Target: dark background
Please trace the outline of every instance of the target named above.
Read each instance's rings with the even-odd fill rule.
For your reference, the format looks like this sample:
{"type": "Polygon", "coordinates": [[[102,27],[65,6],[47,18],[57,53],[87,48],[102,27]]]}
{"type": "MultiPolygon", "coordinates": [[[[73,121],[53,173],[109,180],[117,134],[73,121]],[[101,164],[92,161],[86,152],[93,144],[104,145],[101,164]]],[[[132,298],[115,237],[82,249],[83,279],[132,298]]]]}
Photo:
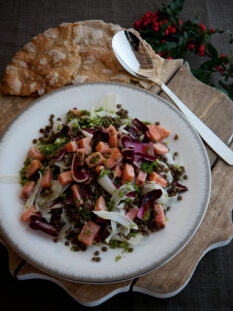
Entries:
{"type": "MultiPolygon", "coordinates": [[[[102,19],[106,22],[117,23],[124,27],[132,27],[133,23],[149,10],[154,11],[161,6],[161,1],[155,0],[82,0],[37,1],[29,0],[16,1],[10,0],[0,0],[0,77],[2,76],[5,67],[15,53],[34,36],[50,27],[54,27],[62,22],[72,22],[89,19],[102,19]]],[[[226,246],[210,251],[200,262],[190,281],[184,290],[173,298],[165,299],[158,299],[142,294],[130,292],[117,295],[100,306],[94,308],[94,310],[117,310],[125,308],[129,310],[164,310],[174,311],[185,310],[212,310],[227,311],[233,310],[233,242],[226,246]]],[[[72,310],[88,310],[76,302],[60,287],[48,281],[42,280],[18,281],[10,275],[8,268],[8,255],[4,246],[0,244],[0,310],[4,311],[16,307],[23,310],[56,310],[60,307],[72,310]]],[[[198,12],[200,16],[200,23],[204,23],[208,27],[233,30],[233,0],[186,0],[180,19],[192,19],[198,12]]],[[[229,53],[228,37],[221,35],[216,35],[213,43],[221,53],[229,53]]],[[[197,68],[198,64],[204,60],[199,57],[193,57],[188,52],[186,56],[193,68],[197,68]]]]}

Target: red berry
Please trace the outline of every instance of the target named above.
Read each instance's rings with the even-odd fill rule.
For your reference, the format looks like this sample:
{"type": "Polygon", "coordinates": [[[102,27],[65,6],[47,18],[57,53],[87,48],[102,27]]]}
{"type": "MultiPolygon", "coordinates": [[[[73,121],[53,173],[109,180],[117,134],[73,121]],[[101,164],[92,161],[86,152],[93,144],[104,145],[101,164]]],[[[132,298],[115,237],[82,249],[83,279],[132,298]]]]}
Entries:
{"type": "Polygon", "coordinates": [[[202,43],[199,47],[199,51],[198,49],[199,53],[198,52],[199,56],[204,56],[205,52],[205,47],[202,43]]]}
{"type": "Polygon", "coordinates": [[[162,53],[160,52],[156,53],[160,56],[162,56],[162,53]]]}
{"type": "Polygon", "coordinates": [[[217,66],[216,69],[217,70],[221,73],[225,72],[224,71],[224,68],[220,67],[222,66],[217,66]]]}
{"type": "Polygon", "coordinates": [[[225,54],[221,54],[220,57],[221,58],[225,58],[227,56],[225,54]]]}
{"type": "Polygon", "coordinates": [[[166,43],[166,40],[162,39],[164,40],[161,40],[161,43],[166,43]]]}
{"type": "Polygon", "coordinates": [[[195,47],[196,46],[192,43],[189,43],[191,44],[188,44],[188,48],[191,52],[195,47]]]}
{"type": "Polygon", "coordinates": [[[183,24],[183,21],[179,20],[179,22],[178,20],[179,24],[183,24]]]}
{"type": "Polygon", "coordinates": [[[140,30],[140,22],[138,20],[136,23],[135,21],[134,27],[136,30],[140,30]]]}
{"type": "Polygon", "coordinates": [[[204,51],[205,49],[205,48],[204,44],[201,44],[199,48],[199,50],[200,50],[204,51]]]}
{"type": "Polygon", "coordinates": [[[153,30],[157,32],[159,29],[157,26],[153,25],[152,28],[153,30]]]}
{"type": "Polygon", "coordinates": [[[166,29],[165,34],[165,35],[169,35],[169,33],[170,33],[168,29],[166,29]]]}
{"type": "Polygon", "coordinates": [[[174,34],[176,33],[176,28],[174,27],[173,26],[170,30],[171,33],[174,34]]]}
{"type": "Polygon", "coordinates": [[[167,29],[171,29],[173,27],[170,25],[168,25],[167,29]]]}
{"type": "Polygon", "coordinates": [[[215,28],[211,28],[210,31],[211,33],[215,32],[215,28]]]}
{"type": "Polygon", "coordinates": [[[199,27],[204,31],[206,31],[206,26],[205,28],[204,24],[199,24],[199,27]]]}
{"type": "Polygon", "coordinates": [[[174,58],[170,56],[165,59],[172,59],[174,58]]]}

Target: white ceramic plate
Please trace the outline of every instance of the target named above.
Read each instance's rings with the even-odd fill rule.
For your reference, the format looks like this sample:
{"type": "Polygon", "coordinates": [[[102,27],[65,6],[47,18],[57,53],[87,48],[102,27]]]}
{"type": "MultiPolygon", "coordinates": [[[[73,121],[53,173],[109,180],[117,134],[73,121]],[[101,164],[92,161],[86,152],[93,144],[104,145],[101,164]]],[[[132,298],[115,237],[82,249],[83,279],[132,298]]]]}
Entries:
{"type": "Polygon", "coordinates": [[[162,98],[140,89],[120,84],[104,83],[90,83],[77,86],[66,87],[38,99],[17,118],[13,122],[2,138],[0,146],[0,175],[17,175],[22,165],[33,138],[38,137],[38,129],[45,126],[51,113],[54,113],[57,117],[65,114],[70,108],[89,109],[107,94],[117,94],[118,101],[124,108],[129,110],[130,116],[134,116],[151,122],[160,121],[162,126],[170,130],[172,134],[169,139],[172,152],[178,151],[180,155],[177,160],[184,163],[189,177],[186,184],[190,190],[183,195],[183,200],[179,202],[167,213],[168,221],[165,229],[155,233],[146,238],[136,247],[132,253],[122,254],[122,259],[116,262],[115,257],[121,254],[121,250],[115,250],[109,249],[106,253],[101,252],[102,261],[98,263],[91,261],[93,253],[97,250],[97,246],[90,247],[86,252],[73,252],[61,242],[54,243],[50,236],[38,231],[33,231],[19,220],[24,204],[19,198],[21,186],[17,184],[0,184],[0,229],[4,237],[17,253],[26,260],[43,271],[63,278],[79,282],[100,283],[120,281],[132,278],[146,273],[164,264],[182,250],[196,232],[206,212],[210,194],[211,178],[208,157],[202,142],[198,135],[186,120],[181,113],[162,98]],[[173,138],[175,133],[180,137],[176,142],[173,138]]]}

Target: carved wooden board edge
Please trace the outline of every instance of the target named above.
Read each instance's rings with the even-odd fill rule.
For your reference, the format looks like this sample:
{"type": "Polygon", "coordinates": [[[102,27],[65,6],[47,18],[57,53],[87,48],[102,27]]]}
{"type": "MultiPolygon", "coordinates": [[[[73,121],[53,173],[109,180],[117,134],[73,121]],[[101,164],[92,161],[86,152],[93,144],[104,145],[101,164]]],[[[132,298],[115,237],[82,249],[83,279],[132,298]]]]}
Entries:
{"type": "MultiPolygon", "coordinates": [[[[196,79],[192,74],[189,67],[189,65],[186,61],[183,66],[178,71],[175,76],[175,79],[171,79],[168,84],[169,88],[174,91],[177,96],[215,133],[227,144],[229,144],[233,133],[233,104],[230,98],[220,91],[215,88],[205,84],[196,79]]],[[[206,147],[211,165],[212,165],[217,158],[217,156],[206,144],[206,147]]],[[[173,104],[164,92],[158,94],[173,104]]]]}
{"type": "Polygon", "coordinates": [[[158,298],[170,298],[178,294],[187,286],[193,275],[199,263],[204,256],[210,251],[216,248],[219,248],[228,245],[232,240],[232,236],[231,238],[225,241],[215,243],[205,250],[205,251],[201,256],[197,262],[196,265],[192,271],[190,275],[183,285],[175,290],[170,292],[161,292],[158,290],[157,292],[155,288],[153,288],[153,290],[145,288],[140,283],[136,281],[135,284],[132,289],[133,292],[138,292],[158,298]]]}
{"type": "MultiPolygon", "coordinates": [[[[72,292],[71,294],[71,290],[68,286],[68,290],[66,289],[64,283],[62,282],[66,282],[70,283],[69,281],[65,281],[60,279],[57,279],[53,277],[45,275],[39,271],[38,270],[39,274],[35,272],[35,268],[31,266],[27,263],[21,270],[18,275],[18,279],[23,279],[37,277],[39,276],[40,278],[47,279],[53,281],[58,284],[66,290],[67,290],[70,295],[79,302],[85,305],[90,306],[98,305],[111,297],[116,294],[120,292],[126,291],[130,288],[128,286],[124,286],[120,283],[118,288],[113,290],[111,289],[109,293],[106,296],[96,300],[97,301],[84,301],[77,299],[77,294],[75,295],[74,296],[72,292]],[[24,268],[27,268],[29,265],[32,269],[33,270],[29,273],[26,272],[24,268]]],[[[139,287],[138,286],[138,282],[136,282],[136,286],[134,288],[136,291],[139,287]]],[[[85,285],[86,287],[86,284],[78,284],[78,289],[80,285],[85,285]]],[[[173,78],[172,81],[174,80],[173,78]]],[[[94,285],[89,285],[92,286],[94,285]]]]}
{"type": "MultiPolygon", "coordinates": [[[[233,168],[228,166],[209,149],[208,153],[212,169],[212,191],[210,203],[205,217],[199,229],[193,238],[189,243],[179,254],[166,264],[160,268],[138,279],[134,284],[133,291],[140,292],[163,298],[170,297],[180,292],[188,283],[198,263],[204,255],[211,249],[225,245],[231,241],[233,234],[233,227],[231,218],[232,206],[228,203],[233,201],[232,184],[232,176],[233,168]],[[224,184],[224,188],[220,185],[224,184]]],[[[174,79],[169,83],[169,87],[174,90],[177,96],[188,106],[222,139],[228,144],[232,138],[233,130],[233,103],[226,95],[219,91],[202,83],[192,76],[188,65],[186,62],[183,67],[179,70],[174,79]],[[206,101],[207,104],[203,107],[198,107],[198,99],[195,92],[196,87],[201,90],[199,100],[206,101]],[[193,85],[194,98],[191,100],[190,84],[193,85]],[[223,126],[225,133],[221,130],[223,126]],[[207,98],[203,97],[206,93],[207,98]]],[[[160,94],[165,98],[168,99],[164,94],[160,94]]]]}

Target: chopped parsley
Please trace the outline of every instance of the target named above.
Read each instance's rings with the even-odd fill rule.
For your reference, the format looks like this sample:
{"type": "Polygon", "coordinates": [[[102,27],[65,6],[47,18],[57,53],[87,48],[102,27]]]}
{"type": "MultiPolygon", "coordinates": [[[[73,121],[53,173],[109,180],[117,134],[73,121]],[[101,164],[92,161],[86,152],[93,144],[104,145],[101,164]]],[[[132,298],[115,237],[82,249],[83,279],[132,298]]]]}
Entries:
{"type": "Polygon", "coordinates": [[[111,240],[109,244],[110,246],[110,248],[115,249],[120,248],[126,250],[128,249],[129,245],[127,242],[119,241],[115,240],[111,240]]]}
{"type": "Polygon", "coordinates": [[[67,193],[63,193],[60,195],[60,199],[61,198],[65,199],[67,197],[67,193]]]}
{"type": "Polygon", "coordinates": [[[109,200],[109,202],[107,202],[107,207],[109,212],[110,211],[114,210],[115,206],[114,201],[113,200],[109,200]]]}
{"type": "Polygon", "coordinates": [[[84,235],[90,236],[91,233],[90,230],[86,230],[84,233],[86,234],[84,235]]]}
{"type": "Polygon", "coordinates": [[[66,137],[60,137],[56,139],[54,143],[57,147],[61,147],[68,143],[68,138],[66,137]]]}
{"type": "Polygon", "coordinates": [[[87,208],[80,207],[79,206],[78,211],[82,218],[86,220],[90,219],[92,212],[87,208]]]}
{"type": "Polygon", "coordinates": [[[173,169],[174,167],[178,172],[182,172],[182,168],[178,165],[173,165],[173,169]]]}
{"type": "Polygon", "coordinates": [[[79,250],[77,246],[75,245],[74,245],[70,247],[70,250],[74,252],[78,251],[79,250]]]}
{"type": "Polygon", "coordinates": [[[121,258],[122,260],[122,256],[119,255],[115,257],[115,261],[118,262],[121,258]]]}
{"type": "Polygon", "coordinates": [[[137,234],[132,232],[133,233],[129,233],[129,235],[134,238],[135,238],[137,234]]]}
{"type": "Polygon", "coordinates": [[[109,174],[111,171],[107,169],[102,169],[100,175],[99,174],[100,178],[105,176],[109,174]]]}
{"type": "Polygon", "coordinates": [[[141,168],[143,171],[149,174],[151,174],[157,166],[158,164],[158,159],[157,159],[153,162],[151,162],[143,161],[141,168]]]}
{"type": "Polygon", "coordinates": [[[46,156],[53,155],[58,148],[56,145],[52,144],[46,144],[44,145],[38,145],[38,147],[42,154],[46,156]]]}
{"type": "Polygon", "coordinates": [[[29,181],[31,180],[25,176],[26,172],[26,169],[31,162],[29,157],[27,157],[24,162],[24,166],[23,167],[20,171],[19,173],[20,175],[20,181],[22,185],[24,185],[29,181]]]}
{"type": "Polygon", "coordinates": [[[130,198],[126,198],[125,201],[127,203],[131,203],[132,201],[132,199],[130,198]]]}
{"type": "Polygon", "coordinates": [[[148,220],[150,216],[150,213],[148,212],[144,214],[143,217],[144,220],[148,220]]]}

